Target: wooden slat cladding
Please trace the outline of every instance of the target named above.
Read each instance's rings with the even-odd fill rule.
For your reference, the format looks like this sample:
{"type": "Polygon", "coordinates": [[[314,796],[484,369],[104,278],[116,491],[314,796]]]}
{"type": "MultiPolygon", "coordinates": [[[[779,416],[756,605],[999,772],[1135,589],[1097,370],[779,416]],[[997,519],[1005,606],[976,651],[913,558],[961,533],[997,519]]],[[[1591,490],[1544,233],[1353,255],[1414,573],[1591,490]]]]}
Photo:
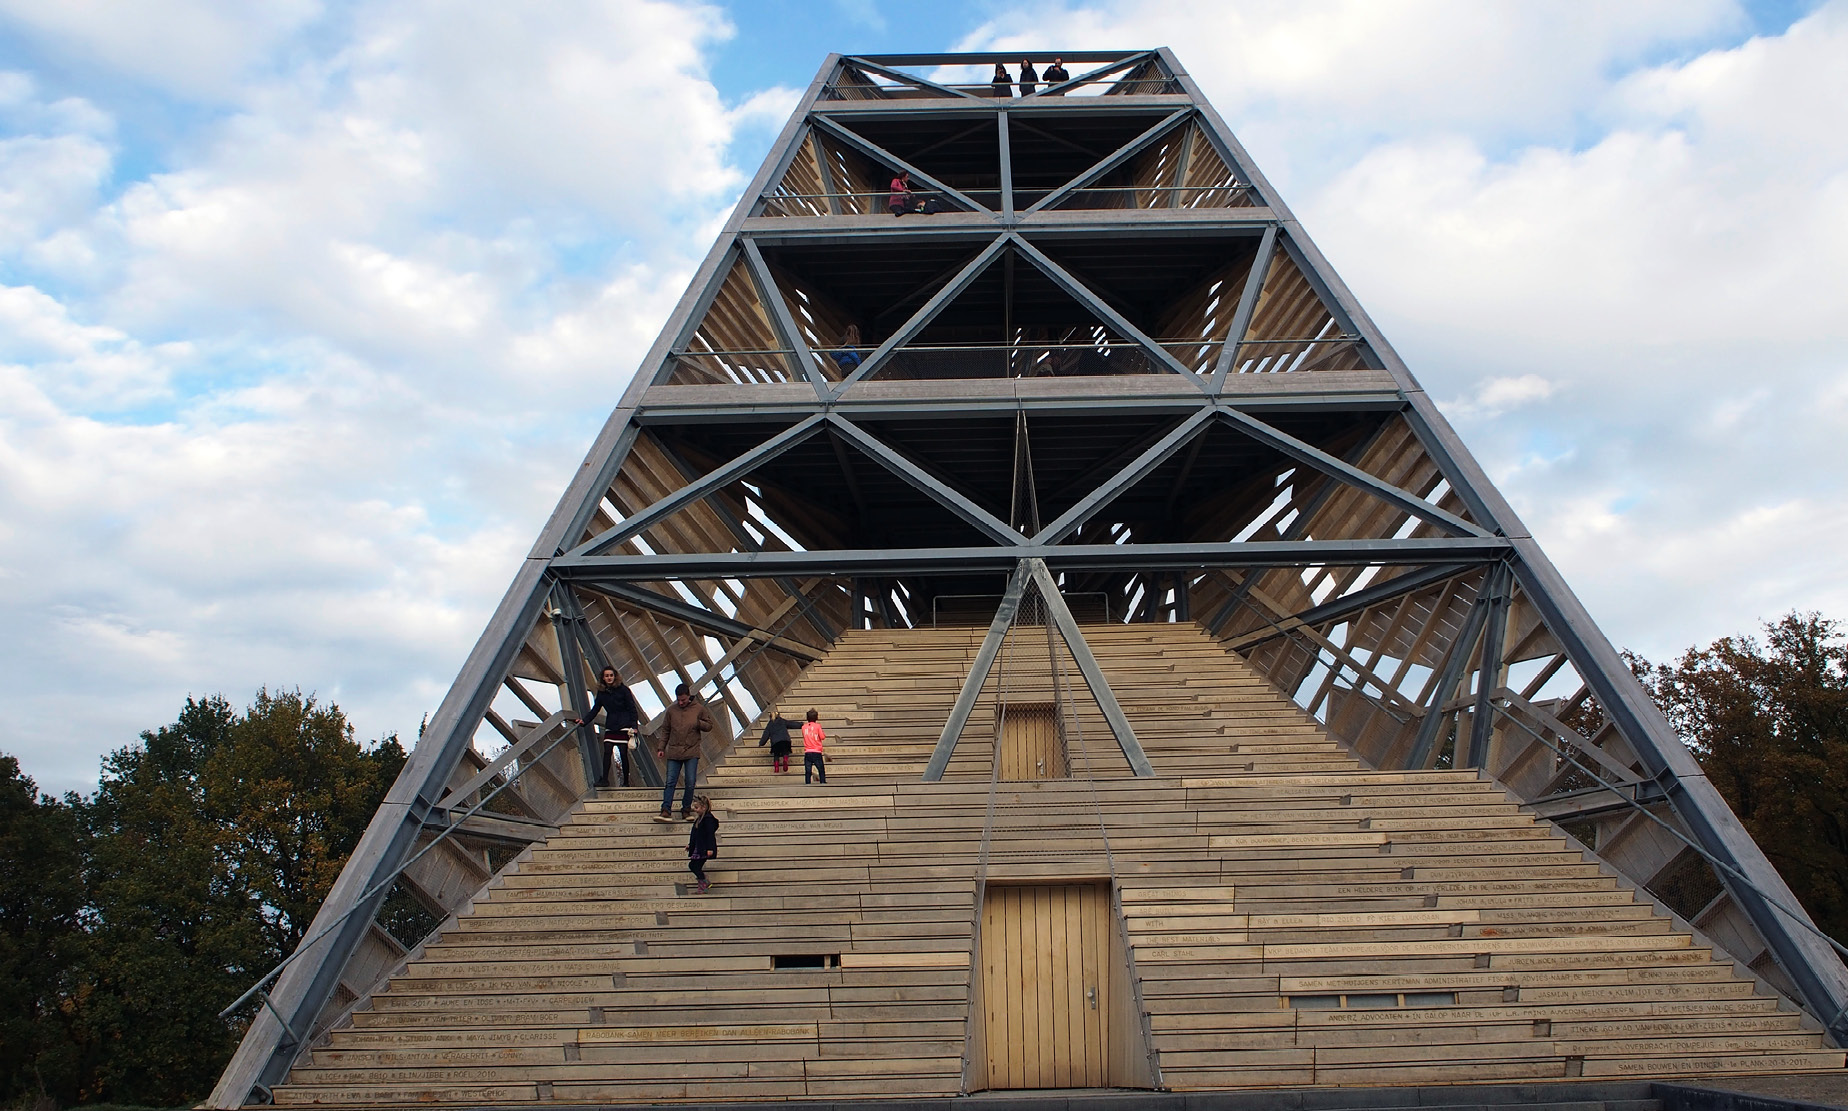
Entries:
{"type": "Polygon", "coordinates": [[[800,216],[827,216],[833,212],[827,198],[816,146],[817,138],[811,133],[799,147],[783,177],[765,193],[759,215],[775,217],[800,216]]]}
{"type": "Polygon", "coordinates": [[[886,212],[882,194],[891,179],[858,151],[818,135],[814,138],[821,156],[825,159],[840,203],[842,215],[866,215],[886,212]]]}
{"type": "Polygon", "coordinates": [[[734,256],[730,269],[684,351],[676,352],[664,384],[678,385],[771,383],[800,380],[776,335],[743,260],[734,256]]]}
{"type": "Polygon", "coordinates": [[[1219,357],[1251,265],[1250,256],[1232,262],[1212,275],[1194,290],[1177,300],[1161,319],[1156,333],[1167,351],[1196,372],[1205,375],[1211,373],[1219,357]]]}
{"type": "Polygon", "coordinates": [[[1273,260],[1246,336],[1240,347],[1232,369],[1239,373],[1297,372],[1330,369],[1358,369],[1367,365],[1359,340],[1344,338],[1332,313],[1289,255],[1281,253],[1273,260]]]}
{"type": "Polygon", "coordinates": [[[1168,74],[1157,58],[1152,57],[1119,77],[1111,87],[1106,90],[1104,95],[1157,95],[1171,91],[1168,74]]]}
{"type": "Polygon", "coordinates": [[[884,191],[889,179],[881,180],[878,168],[857,152],[812,131],[803,142],[782,178],[764,192],[758,215],[766,217],[825,217],[839,215],[865,215],[885,212],[884,191]]]}
{"type": "Polygon", "coordinates": [[[1202,209],[1207,208],[1248,207],[1253,203],[1248,190],[1218,154],[1196,122],[1177,129],[1134,160],[1129,178],[1136,191],[1125,195],[1127,199],[1113,207],[1202,209]]]}

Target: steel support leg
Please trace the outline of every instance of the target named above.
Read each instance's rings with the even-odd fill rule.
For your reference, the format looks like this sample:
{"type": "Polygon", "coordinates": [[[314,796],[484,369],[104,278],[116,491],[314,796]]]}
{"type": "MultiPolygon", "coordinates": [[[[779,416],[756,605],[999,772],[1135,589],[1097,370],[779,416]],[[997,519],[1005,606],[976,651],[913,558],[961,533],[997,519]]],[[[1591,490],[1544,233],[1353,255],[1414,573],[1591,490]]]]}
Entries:
{"type": "Polygon", "coordinates": [[[1021,565],[1030,567],[1032,576],[1039,588],[1048,612],[1063,638],[1134,774],[1139,777],[1155,775],[1134,733],[1069,609],[1057,584],[1044,561],[1030,558],[1021,565]]]}
{"type": "Polygon", "coordinates": [[[942,732],[923,776],[924,781],[935,782],[941,779],[971,712],[1008,632],[1014,623],[1026,586],[1034,574],[1029,561],[1023,560],[1018,563],[1003,597],[942,732]]]}

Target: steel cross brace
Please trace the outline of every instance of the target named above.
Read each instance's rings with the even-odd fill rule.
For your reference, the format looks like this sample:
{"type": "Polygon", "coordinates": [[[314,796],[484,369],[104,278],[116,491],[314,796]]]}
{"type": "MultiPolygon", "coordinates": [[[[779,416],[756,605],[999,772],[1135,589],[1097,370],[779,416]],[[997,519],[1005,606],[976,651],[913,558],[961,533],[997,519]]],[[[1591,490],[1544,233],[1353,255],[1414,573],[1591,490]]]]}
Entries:
{"type": "Polygon", "coordinates": [[[906,172],[913,178],[969,207],[971,211],[995,215],[994,210],[930,175],[889,151],[843,126],[824,114],[817,112],[811,116],[811,123],[825,131],[838,140],[853,146],[864,154],[880,161],[895,170],[906,172]]]}
{"type": "Polygon", "coordinates": [[[925,782],[940,781],[1007,634],[1013,625],[1027,586],[1032,579],[1032,570],[1025,559],[1017,563],[995,614],[945,724],[922,777],[925,782]]]}
{"type": "Polygon", "coordinates": [[[899,71],[858,56],[851,56],[842,60],[842,66],[850,65],[856,68],[881,75],[904,84],[937,92],[949,97],[968,98],[978,98],[978,94],[953,88],[899,71]]]}
{"type": "Polygon", "coordinates": [[[834,387],[830,399],[837,398],[850,387],[875,372],[897,349],[910,341],[982,273],[1007,245],[1008,241],[1004,235],[995,238],[965,264],[960,271],[896,330],[849,375],[834,387]]]}
{"type": "Polygon", "coordinates": [[[1054,190],[1025,210],[1025,214],[1033,214],[1046,209],[1087,186],[1151,145],[1175,127],[1180,125],[1193,115],[1192,108],[1183,108],[1174,112],[1061,186],[1054,190]]]}
{"type": "Polygon", "coordinates": [[[922,778],[928,782],[940,781],[1008,632],[1015,621],[1029,582],[1036,586],[1050,616],[1106,720],[1134,775],[1141,777],[1155,774],[1105,676],[1102,672],[1044,559],[1030,558],[1019,561],[942,732],[922,778]]]}
{"type": "Polygon", "coordinates": [[[667,495],[604,532],[567,552],[568,556],[597,556],[653,526],[677,511],[747,475],[751,470],[800,444],[822,429],[827,418],[822,414],[813,414],[677,491],[667,495]]]}

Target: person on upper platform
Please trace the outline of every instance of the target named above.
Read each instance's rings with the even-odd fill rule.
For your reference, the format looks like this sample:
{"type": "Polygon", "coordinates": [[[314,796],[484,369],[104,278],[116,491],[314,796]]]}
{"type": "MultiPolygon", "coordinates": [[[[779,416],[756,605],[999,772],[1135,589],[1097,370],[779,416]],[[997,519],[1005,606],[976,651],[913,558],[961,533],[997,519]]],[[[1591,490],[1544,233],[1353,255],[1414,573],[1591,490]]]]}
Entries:
{"type": "Polygon", "coordinates": [[[996,62],[991,80],[991,96],[997,98],[1011,98],[1013,80],[1008,71],[1002,63],[996,62]]]}

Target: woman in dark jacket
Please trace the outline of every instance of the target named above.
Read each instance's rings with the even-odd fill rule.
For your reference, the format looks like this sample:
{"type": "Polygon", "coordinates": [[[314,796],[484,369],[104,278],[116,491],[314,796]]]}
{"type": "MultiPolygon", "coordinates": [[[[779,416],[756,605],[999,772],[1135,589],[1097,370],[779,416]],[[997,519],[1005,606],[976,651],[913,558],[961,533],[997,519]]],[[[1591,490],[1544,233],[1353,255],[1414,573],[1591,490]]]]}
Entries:
{"type": "Polygon", "coordinates": [[[612,773],[620,771],[620,786],[629,786],[628,742],[640,726],[639,707],[631,691],[620,681],[615,667],[604,667],[601,673],[601,688],[596,694],[586,718],[578,720],[579,725],[594,721],[600,711],[604,714],[602,733],[603,754],[601,788],[614,786],[612,773]]]}
{"type": "Polygon", "coordinates": [[[997,98],[1011,98],[1013,80],[1008,71],[1002,63],[997,62],[991,80],[991,96],[997,98]]]}
{"type": "Polygon", "coordinates": [[[773,707],[758,746],[762,747],[768,743],[773,762],[773,771],[778,773],[787,772],[792,751],[791,728],[799,729],[802,723],[798,721],[781,718],[773,707]]]}

